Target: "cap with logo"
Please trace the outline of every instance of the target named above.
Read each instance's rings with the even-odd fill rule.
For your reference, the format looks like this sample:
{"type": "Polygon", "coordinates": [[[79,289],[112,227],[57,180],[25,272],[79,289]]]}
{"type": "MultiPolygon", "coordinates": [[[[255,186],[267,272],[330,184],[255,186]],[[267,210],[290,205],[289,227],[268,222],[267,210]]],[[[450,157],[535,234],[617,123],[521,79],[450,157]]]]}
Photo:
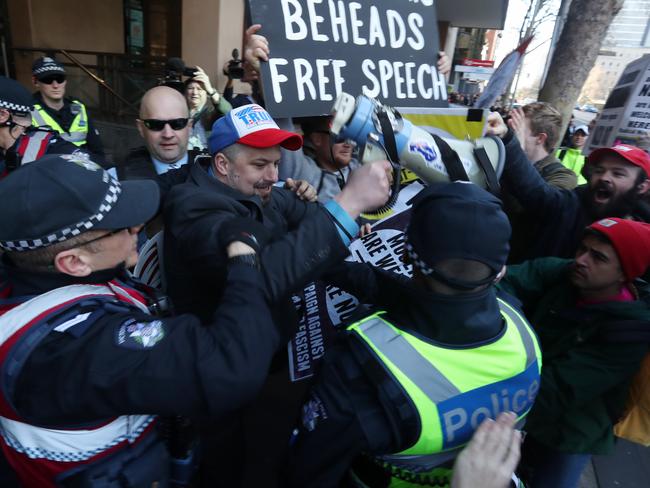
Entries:
{"type": "Polygon", "coordinates": [[[32,73],[37,79],[41,79],[47,76],[54,74],[58,74],[65,75],[65,70],[62,64],[50,57],[42,57],[35,60],[32,65],[32,73]]]}
{"type": "Polygon", "coordinates": [[[625,144],[618,144],[608,148],[600,148],[595,150],[590,153],[587,159],[588,163],[592,164],[598,161],[604,157],[610,155],[618,156],[624,159],[630,163],[643,169],[650,178],[650,155],[645,151],[637,147],[625,144]]]}
{"type": "Polygon", "coordinates": [[[278,145],[290,150],[298,150],[302,145],[302,137],[292,132],[281,130],[267,111],[257,104],[250,104],[233,109],[214,123],[208,140],[209,152],[214,154],[231,145],[237,143],[257,148],[266,148],[278,145]]]}
{"type": "Polygon", "coordinates": [[[618,218],[606,218],[593,223],[587,228],[598,232],[604,234],[612,244],[615,249],[625,276],[630,282],[644,274],[650,265],[650,224],[618,218]]]}
{"type": "Polygon", "coordinates": [[[579,125],[574,129],[573,134],[575,135],[577,131],[582,131],[587,137],[589,134],[589,129],[587,125],[579,125]]]}
{"type": "Polygon", "coordinates": [[[0,107],[11,112],[28,113],[33,109],[33,103],[32,96],[26,88],[18,82],[12,79],[0,75],[0,107]]]}
{"type": "Polygon", "coordinates": [[[472,289],[492,281],[505,264],[508,256],[511,227],[498,198],[474,184],[463,182],[433,184],[421,191],[414,199],[410,222],[406,234],[406,249],[413,263],[423,274],[432,276],[455,288],[464,289],[472,289]],[[492,270],[491,276],[477,282],[465,282],[443,275],[436,270],[436,264],[447,259],[460,259],[477,261],[486,265],[492,270]]]}
{"type": "Polygon", "coordinates": [[[55,243],[64,241],[92,229],[112,230],[136,226],[150,220],[157,212],[159,205],[159,192],[157,183],[147,180],[138,180],[119,182],[82,152],[68,155],[49,155],[23,166],[6,177],[0,184],[0,202],[11,202],[0,206],[0,248],[9,251],[23,251],[42,248],[55,243]]]}

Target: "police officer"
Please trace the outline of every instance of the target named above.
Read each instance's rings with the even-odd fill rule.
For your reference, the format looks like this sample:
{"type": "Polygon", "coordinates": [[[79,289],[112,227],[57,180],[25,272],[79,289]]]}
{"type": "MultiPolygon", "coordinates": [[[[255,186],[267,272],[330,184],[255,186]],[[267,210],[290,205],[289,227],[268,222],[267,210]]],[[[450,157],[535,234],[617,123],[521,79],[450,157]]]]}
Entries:
{"type": "Polygon", "coordinates": [[[50,130],[35,129],[31,124],[32,96],[20,83],[12,79],[0,76],[0,179],[23,164],[31,162],[47,154],[70,154],[79,151],[77,147],[63,140],[50,130]]]}
{"type": "Polygon", "coordinates": [[[154,316],[164,303],[143,286],[129,280],[124,268],[132,266],[137,258],[136,235],[142,223],[155,214],[160,200],[154,181],[119,182],[95,164],[75,155],[47,156],[16,171],[0,183],[0,199],[12,205],[0,205],[0,246],[8,278],[0,293],[0,378],[0,420],[3,451],[25,487],[79,486],[132,487],[166,485],[166,450],[157,437],[154,414],[219,416],[236,408],[252,398],[265,378],[273,352],[286,340],[273,324],[263,295],[257,252],[267,237],[255,222],[238,219],[222,230],[220,242],[229,257],[228,283],[220,305],[207,328],[191,315],[172,317],[154,316]]]}
{"type": "Polygon", "coordinates": [[[300,426],[295,432],[293,453],[288,470],[288,486],[338,486],[352,464],[348,481],[351,486],[370,487],[448,486],[453,458],[483,420],[496,417],[502,411],[513,411],[521,421],[531,407],[538,387],[541,359],[535,335],[521,313],[505,299],[497,297],[494,282],[504,273],[511,227],[498,199],[471,183],[434,184],[416,197],[404,246],[414,270],[410,280],[360,263],[347,268],[347,277],[334,283],[357,295],[362,303],[377,303],[377,309],[349,326],[338,348],[328,351],[321,373],[303,409],[300,426]]]}
{"type": "Polygon", "coordinates": [[[37,127],[49,127],[61,136],[65,140],[91,153],[94,159],[99,158],[104,160],[104,149],[99,133],[94,127],[89,117],[85,105],[79,101],[65,96],[66,90],[66,74],[64,66],[50,57],[42,57],[34,61],[32,67],[33,83],[38,91],[34,95],[34,109],[32,113],[32,124],[37,127]]]}

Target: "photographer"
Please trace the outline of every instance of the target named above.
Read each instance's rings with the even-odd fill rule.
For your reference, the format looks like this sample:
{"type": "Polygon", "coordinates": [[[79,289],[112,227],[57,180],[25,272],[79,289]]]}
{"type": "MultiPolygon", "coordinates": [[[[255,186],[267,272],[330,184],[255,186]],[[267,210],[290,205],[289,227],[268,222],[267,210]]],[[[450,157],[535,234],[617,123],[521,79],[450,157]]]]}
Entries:
{"type": "Polygon", "coordinates": [[[194,75],[186,80],[184,84],[185,88],[184,92],[190,112],[190,117],[193,121],[192,128],[189,140],[189,149],[207,149],[207,138],[213,123],[218,118],[232,109],[231,104],[223,97],[218,92],[212,85],[207,75],[203,69],[197,66],[194,75]]]}

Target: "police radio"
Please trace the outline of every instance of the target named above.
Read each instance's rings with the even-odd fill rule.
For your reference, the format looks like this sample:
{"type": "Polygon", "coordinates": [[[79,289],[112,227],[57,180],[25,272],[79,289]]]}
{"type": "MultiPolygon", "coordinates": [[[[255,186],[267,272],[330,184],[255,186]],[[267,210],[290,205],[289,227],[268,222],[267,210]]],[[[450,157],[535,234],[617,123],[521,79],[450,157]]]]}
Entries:
{"type": "Polygon", "coordinates": [[[399,188],[399,175],[397,171],[403,167],[413,172],[426,183],[453,181],[470,181],[494,193],[498,193],[498,182],[503,170],[505,158],[505,147],[498,137],[488,136],[473,140],[462,140],[440,137],[415,126],[392,107],[386,106],[375,100],[362,95],[356,98],[346,93],[341,93],[333,106],[330,130],[337,140],[353,140],[360,149],[360,162],[366,163],[382,159],[389,159],[396,171],[394,180],[397,184],[387,206],[391,206],[396,198],[395,194],[399,188]]]}

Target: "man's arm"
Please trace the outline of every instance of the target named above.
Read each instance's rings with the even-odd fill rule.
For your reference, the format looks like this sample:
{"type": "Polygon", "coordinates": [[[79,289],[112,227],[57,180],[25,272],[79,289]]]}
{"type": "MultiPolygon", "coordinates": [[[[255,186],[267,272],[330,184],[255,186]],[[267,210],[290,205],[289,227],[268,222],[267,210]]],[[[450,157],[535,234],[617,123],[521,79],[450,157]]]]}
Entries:
{"type": "Polygon", "coordinates": [[[240,407],[254,397],[265,380],[273,354],[282,344],[280,332],[272,321],[261,281],[261,274],[256,268],[243,264],[230,264],[224,295],[210,325],[203,326],[191,315],[160,319],[141,313],[127,313],[113,314],[100,319],[77,337],[74,326],[63,333],[54,332],[30,357],[18,381],[16,404],[20,413],[42,423],[76,422],[123,414],[145,413],[219,416],[240,407]],[[67,354],[51,353],[65,350],[67,354]]]}
{"type": "Polygon", "coordinates": [[[488,133],[502,138],[506,149],[505,165],[502,177],[507,184],[509,189],[525,209],[531,213],[542,217],[556,215],[567,208],[575,198],[572,192],[561,190],[547,184],[535,169],[523,151],[513,132],[509,130],[498,113],[494,112],[488,117],[488,133]]]}
{"type": "Polygon", "coordinates": [[[90,152],[105,161],[105,154],[102,140],[98,130],[95,127],[89,113],[88,115],[88,132],[87,132],[85,148],[90,152]]]}
{"type": "Polygon", "coordinates": [[[508,266],[506,274],[497,285],[499,289],[508,293],[516,297],[523,303],[525,307],[532,306],[553,286],[566,276],[567,268],[573,260],[549,257],[527,261],[521,264],[517,265],[508,266]]]}

